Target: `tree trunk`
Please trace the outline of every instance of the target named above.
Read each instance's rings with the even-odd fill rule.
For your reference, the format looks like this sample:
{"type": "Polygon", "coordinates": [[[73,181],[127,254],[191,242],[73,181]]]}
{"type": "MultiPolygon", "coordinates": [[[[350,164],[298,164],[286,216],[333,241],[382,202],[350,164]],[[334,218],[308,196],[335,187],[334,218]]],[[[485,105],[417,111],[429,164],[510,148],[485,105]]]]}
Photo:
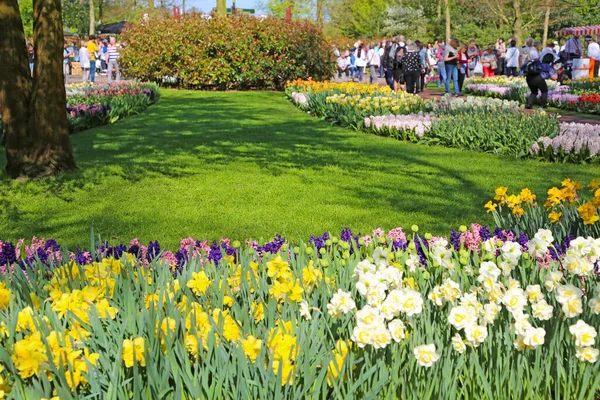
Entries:
{"type": "Polygon", "coordinates": [[[95,17],[94,2],[93,0],[89,0],[89,24],[90,22],[89,29],[89,34],[94,36],[95,32],[95,17]]]}
{"type": "Polygon", "coordinates": [[[324,0],[317,0],[316,19],[317,25],[320,27],[324,26],[323,25],[323,4],[324,0]]]}
{"type": "Polygon", "coordinates": [[[445,29],[446,33],[446,41],[449,41],[451,37],[451,20],[450,13],[449,0],[444,0],[445,4],[445,15],[446,25],[445,29]]]}
{"type": "Polygon", "coordinates": [[[31,105],[30,109],[34,110],[35,141],[29,157],[33,164],[23,171],[26,176],[35,177],[52,175],[59,171],[76,169],[76,165],[70,141],[66,111],[66,95],[63,72],[63,29],[61,5],[61,0],[34,0],[34,55],[36,62],[36,72],[33,82],[31,105]]]}
{"type": "Polygon", "coordinates": [[[148,4],[149,14],[151,15],[154,10],[155,6],[154,8],[154,0],[148,0],[148,4]]]}
{"type": "Polygon", "coordinates": [[[547,0],[546,3],[545,15],[544,22],[543,42],[543,46],[545,49],[547,42],[550,16],[551,6],[551,0],[547,0]]]}
{"type": "Polygon", "coordinates": [[[516,41],[518,46],[521,46],[522,42],[522,18],[520,6],[520,0],[513,0],[514,21],[512,29],[513,33],[513,36],[516,41]]]}
{"type": "Polygon", "coordinates": [[[98,0],[98,17],[99,21],[103,21],[103,0],[98,0]]]}
{"type": "Polygon", "coordinates": [[[442,3],[443,0],[438,0],[437,9],[437,20],[440,21],[441,21],[441,17],[442,3]]]}
{"type": "Polygon", "coordinates": [[[2,116],[5,135],[3,139],[5,147],[7,163],[6,169],[9,174],[14,177],[18,176],[23,162],[27,156],[25,150],[34,145],[33,139],[29,134],[32,121],[31,117],[30,108],[32,81],[27,65],[27,53],[25,37],[17,0],[0,0],[0,61],[0,105],[3,105],[2,116]]]}
{"type": "Polygon", "coordinates": [[[217,0],[217,4],[216,11],[217,16],[222,17],[226,17],[226,1],[224,0],[217,0]]]}

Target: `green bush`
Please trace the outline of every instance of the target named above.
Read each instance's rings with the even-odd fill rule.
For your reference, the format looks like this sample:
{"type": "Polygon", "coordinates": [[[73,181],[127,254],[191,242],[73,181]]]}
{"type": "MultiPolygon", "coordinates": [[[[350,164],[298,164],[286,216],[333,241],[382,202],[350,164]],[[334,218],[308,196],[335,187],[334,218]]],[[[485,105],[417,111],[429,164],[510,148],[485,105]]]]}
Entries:
{"type": "Polygon", "coordinates": [[[180,86],[197,89],[242,89],[264,88],[282,89],[286,81],[298,78],[328,79],[333,76],[335,64],[332,53],[321,30],[315,25],[307,21],[287,22],[283,19],[271,18],[261,19],[246,17],[215,18],[208,20],[196,13],[177,20],[168,19],[128,25],[122,38],[127,47],[123,50],[121,62],[127,75],[133,78],[162,83],[167,82],[180,86]]]}

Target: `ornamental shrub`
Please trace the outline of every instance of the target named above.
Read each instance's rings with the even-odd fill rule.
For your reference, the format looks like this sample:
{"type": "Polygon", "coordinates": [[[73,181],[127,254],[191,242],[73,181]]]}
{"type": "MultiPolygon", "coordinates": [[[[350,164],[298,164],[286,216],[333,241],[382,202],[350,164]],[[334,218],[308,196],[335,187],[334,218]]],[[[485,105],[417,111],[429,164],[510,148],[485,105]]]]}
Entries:
{"type": "Polygon", "coordinates": [[[321,29],[307,21],[297,21],[287,22],[283,19],[273,18],[260,19],[242,16],[235,17],[206,19],[195,13],[176,20],[172,18],[128,25],[121,38],[127,45],[122,54],[121,64],[129,77],[162,83],[167,81],[181,87],[197,89],[281,89],[286,81],[298,78],[328,79],[334,74],[335,60],[321,29]]]}

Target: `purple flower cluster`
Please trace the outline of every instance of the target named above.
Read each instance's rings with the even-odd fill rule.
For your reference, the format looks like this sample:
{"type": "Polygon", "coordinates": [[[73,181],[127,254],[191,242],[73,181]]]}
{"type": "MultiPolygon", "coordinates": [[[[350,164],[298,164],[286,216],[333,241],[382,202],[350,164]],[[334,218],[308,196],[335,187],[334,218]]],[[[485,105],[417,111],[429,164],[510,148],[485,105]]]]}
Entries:
{"type": "Polygon", "coordinates": [[[560,123],[560,132],[555,138],[545,137],[540,137],[532,146],[530,150],[530,154],[538,155],[545,152],[550,148],[555,155],[561,153],[567,155],[573,154],[578,155],[586,150],[590,159],[596,158],[600,153],[600,125],[569,123],[560,123]]]}
{"type": "Polygon", "coordinates": [[[101,103],[89,105],[87,104],[67,105],[67,116],[74,118],[90,116],[102,116],[107,115],[110,110],[110,105],[103,106],[101,103]]]}
{"type": "Polygon", "coordinates": [[[513,89],[512,87],[507,87],[501,86],[494,84],[469,84],[465,86],[467,90],[473,92],[478,92],[482,94],[489,93],[495,93],[500,95],[504,97],[510,94],[513,89]]]}

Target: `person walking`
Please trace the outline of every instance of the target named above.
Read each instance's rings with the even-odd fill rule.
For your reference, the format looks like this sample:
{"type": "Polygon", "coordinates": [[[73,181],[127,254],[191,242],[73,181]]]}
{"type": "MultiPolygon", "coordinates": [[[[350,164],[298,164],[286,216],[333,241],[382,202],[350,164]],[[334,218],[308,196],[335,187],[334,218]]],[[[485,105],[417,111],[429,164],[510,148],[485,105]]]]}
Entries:
{"type": "Polygon", "coordinates": [[[68,84],[68,79],[70,72],[70,59],[73,55],[73,51],[69,49],[69,46],[66,40],[64,41],[63,54],[63,71],[64,85],[68,84]]]}
{"type": "Polygon", "coordinates": [[[459,61],[458,75],[459,95],[462,96],[463,94],[463,87],[465,78],[469,76],[469,70],[468,66],[469,60],[467,52],[468,48],[466,44],[462,44],[459,49],[459,56],[458,63],[459,61]]]}
{"type": "MultiPolygon", "coordinates": [[[[544,63],[538,60],[532,60],[523,66],[524,71],[526,74],[526,81],[528,86],[531,91],[527,101],[526,109],[532,109],[539,93],[541,92],[540,103],[540,109],[545,109],[548,95],[548,87],[546,81],[546,79],[558,80],[558,73],[553,69],[552,64],[544,63]],[[532,71],[531,64],[535,64],[535,71],[532,71]]],[[[550,62],[553,64],[552,60],[551,56],[548,56],[550,62]]]]}
{"type": "Polygon", "coordinates": [[[392,42],[388,42],[385,49],[385,53],[383,61],[384,66],[384,70],[386,81],[392,90],[395,90],[394,70],[395,62],[395,58],[397,47],[397,40],[395,37],[392,42]]]}
{"type": "Polygon", "coordinates": [[[497,59],[495,53],[494,44],[489,44],[487,48],[483,53],[481,57],[481,61],[483,68],[484,78],[491,77],[495,76],[495,71],[497,67],[497,59]]]}
{"type": "Polygon", "coordinates": [[[506,61],[505,62],[507,50],[506,45],[504,38],[500,37],[497,40],[495,47],[497,59],[497,67],[495,73],[497,75],[504,75],[505,71],[506,61]]]}
{"type": "Polygon", "coordinates": [[[95,35],[90,35],[87,46],[88,53],[90,64],[90,82],[93,83],[95,82],[96,70],[96,60],[98,49],[96,42],[95,35]]]}
{"type": "Polygon", "coordinates": [[[379,70],[381,62],[380,61],[379,50],[375,44],[376,43],[371,43],[370,49],[367,55],[367,64],[370,70],[370,84],[378,83],[379,75],[379,70]]]}
{"type": "Polygon", "coordinates": [[[416,43],[408,43],[407,50],[402,62],[403,66],[403,73],[406,84],[406,91],[411,94],[416,94],[419,90],[419,84],[421,72],[425,70],[421,66],[421,58],[419,53],[419,49],[416,43]]]}
{"type": "Polygon", "coordinates": [[[507,51],[506,60],[506,77],[518,77],[519,61],[520,54],[517,45],[516,40],[513,39],[509,44],[510,46],[507,51]]]}
{"type": "Polygon", "coordinates": [[[116,77],[116,82],[120,82],[121,78],[120,73],[120,67],[118,63],[118,60],[120,56],[118,46],[116,42],[116,38],[111,36],[107,50],[107,55],[108,63],[107,67],[108,81],[110,84],[112,81],[113,70],[117,71],[115,72],[116,77]]]}
{"type": "Polygon", "coordinates": [[[394,91],[397,92],[404,89],[405,78],[404,75],[404,66],[403,64],[405,53],[406,48],[402,46],[398,46],[396,52],[394,59],[393,77],[394,79],[394,91]]]}
{"type": "Polygon", "coordinates": [[[600,64],[600,47],[598,43],[594,39],[592,36],[586,36],[585,40],[588,45],[588,56],[590,59],[590,72],[589,77],[593,78],[599,76],[600,64]]]}
{"type": "Polygon", "coordinates": [[[385,52],[386,42],[385,44],[383,41],[379,44],[378,51],[379,56],[380,60],[380,64],[379,75],[380,78],[384,78],[385,76],[384,66],[383,59],[385,52]]]}
{"type": "Polygon", "coordinates": [[[442,40],[438,40],[438,47],[436,51],[436,55],[438,71],[438,88],[441,87],[442,83],[446,84],[445,83],[447,79],[444,58],[445,48],[445,44],[442,40]]]}
{"type": "Polygon", "coordinates": [[[471,40],[469,43],[467,53],[468,59],[469,57],[469,62],[468,67],[470,72],[469,74],[470,76],[474,76],[474,72],[477,66],[477,65],[480,61],[480,52],[478,47],[475,41],[471,40]]]}
{"type": "Polygon", "coordinates": [[[419,84],[417,88],[417,93],[425,90],[426,85],[425,78],[429,69],[428,57],[428,53],[427,48],[425,48],[421,42],[417,40],[415,43],[419,49],[420,65],[421,68],[419,84]]]}
{"type": "Polygon", "coordinates": [[[90,77],[90,61],[88,52],[87,47],[87,42],[83,40],[81,42],[81,46],[79,50],[80,65],[82,70],[82,82],[85,83],[89,81],[90,77]]]}
{"type": "Polygon", "coordinates": [[[446,44],[444,54],[444,61],[446,70],[446,74],[445,87],[446,94],[450,95],[450,81],[453,81],[455,95],[459,95],[458,72],[458,61],[459,57],[457,47],[459,46],[459,42],[457,38],[452,38],[448,44],[446,44]]]}
{"type": "Polygon", "coordinates": [[[363,81],[363,76],[364,70],[367,64],[367,50],[364,48],[362,43],[360,43],[356,51],[355,58],[356,56],[355,66],[356,64],[356,77],[360,83],[363,81]]]}
{"type": "Polygon", "coordinates": [[[427,46],[427,57],[429,68],[429,72],[431,76],[435,75],[435,70],[437,67],[437,59],[435,55],[437,48],[433,46],[434,45],[430,42],[427,46]]]}
{"type": "Polygon", "coordinates": [[[568,59],[576,59],[581,58],[583,53],[581,44],[579,40],[579,36],[575,34],[572,38],[567,41],[565,45],[564,52],[568,59]]]}

